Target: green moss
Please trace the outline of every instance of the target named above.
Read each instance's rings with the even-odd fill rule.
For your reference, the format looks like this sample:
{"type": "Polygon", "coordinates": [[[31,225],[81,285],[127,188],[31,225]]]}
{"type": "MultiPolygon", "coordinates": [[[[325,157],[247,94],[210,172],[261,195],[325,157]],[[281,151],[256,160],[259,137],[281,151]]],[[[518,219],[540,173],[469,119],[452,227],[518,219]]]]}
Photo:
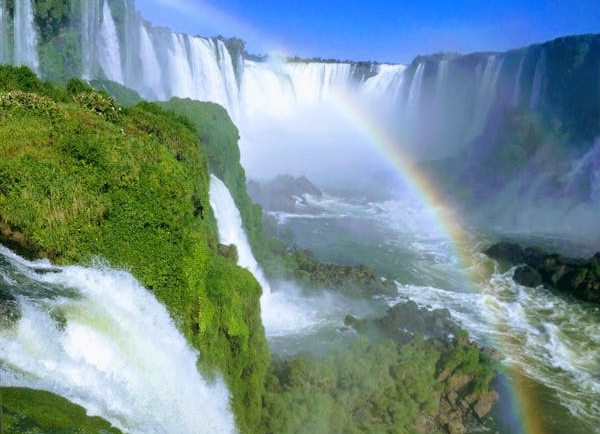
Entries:
{"type": "Polygon", "coordinates": [[[43,391],[18,388],[1,388],[3,417],[2,425],[5,434],[20,433],[87,434],[119,434],[119,430],[113,427],[106,421],[98,417],[87,416],[85,409],[53,394],[43,391]]]}
{"type": "Polygon", "coordinates": [[[208,197],[209,178],[208,161],[204,148],[199,146],[197,129],[186,118],[166,112],[155,104],[145,103],[123,109],[105,94],[86,91],[85,87],[72,81],[60,99],[53,99],[43,83],[36,81],[19,69],[12,69],[8,75],[22,76],[29,89],[41,89],[41,94],[18,91],[0,93],[0,151],[3,156],[0,166],[0,215],[1,241],[18,232],[23,247],[34,257],[45,256],[58,263],[92,264],[98,256],[113,266],[128,269],[165,304],[188,340],[194,343],[203,356],[202,368],[209,372],[217,369],[223,373],[232,394],[232,404],[241,432],[254,432],[259,419],[265,371],[268,364],[268,350],[260,320],[260,287],[249,273],[218,254],[218,236],[208,197]]]}

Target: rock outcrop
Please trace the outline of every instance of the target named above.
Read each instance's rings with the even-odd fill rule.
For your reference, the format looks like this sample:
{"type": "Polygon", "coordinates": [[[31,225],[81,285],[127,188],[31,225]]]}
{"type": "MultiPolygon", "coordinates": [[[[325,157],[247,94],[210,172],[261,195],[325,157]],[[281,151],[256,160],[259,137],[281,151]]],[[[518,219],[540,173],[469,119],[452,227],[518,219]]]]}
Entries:
{"type": "Polygon", "coordinates": [[[517,283],[524,286],[535,287],[542,284],[586,301],[600,303],[600,252],[596,253],[589,259],[567,257],[556,253],[548,253],[541,248],[533,247],[523,248],[516,243],[501,242],[493,245],[484,251],[486,255],[498,261],[504,266],[518,266],[515,270],[513,278],[517,283]]]}
{"type": "Polygon", "coordinates": [[[390,338],[400,345],[406,345],[419,336],[424,336],[439,355],[436,372],[436,379],[441,386],[435,411],[422,411],[417,429],[421,433],[434,432],[442,432],[450,434],[465,434],[470,425],[479,423],[485,418],[499,399],[499,393],[491,387],[491,382],[496,377],[495,360],[500,357],[494,349],[480,348],[476,342],[469,341],[468,334],[453,321],[447,309],[428,310],[420,307],[413,301],[408,301],[389,308],[383,317],[373,320],[363,320],[350,316],[346,317],[345,324],[362,334],[378,335],[383,338],[390,338]]]}

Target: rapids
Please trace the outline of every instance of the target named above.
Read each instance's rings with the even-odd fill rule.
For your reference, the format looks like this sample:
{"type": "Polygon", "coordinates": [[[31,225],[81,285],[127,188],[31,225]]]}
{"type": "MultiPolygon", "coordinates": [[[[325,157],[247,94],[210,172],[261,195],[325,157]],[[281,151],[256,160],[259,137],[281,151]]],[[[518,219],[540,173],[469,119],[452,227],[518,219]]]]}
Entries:
{"type": "MultiPolygon", "coordinates": [[[[291,229],[299,246],[310,249],[320,260],[354,264],[365,264],[397,282],[398,296],[387,301],[390,305],[410,299],[427,308],[448,308],[455,319],[480,343],[497,348],[501,352],[509,383],[504,399],[511,401],[506,412],[517,412],[518,426],[500,426],[500,433],[528,432],[525,425],[528,419],[539,419],[536,423],[547,433],[600,433],[600,352],[600,307],[561,296],[547,289],[522,287],[511,280],[514,269],[500,270],[497,263],[479,252],[495,238],[492,234],[471,233],[464,257],[459,259],[452,242],[441,228],[433,212],[410,195],[404,194],[389,200],[376,202],[344,198],[329,193],[320,198],[305,196],[306,212],[300,204],[296,213],[270,212],[282,229],[291,229]],[[514,407],[532,404],[527,401],[536,402],[534,413],[521,415],[514,407]]],[[[587,254],[584,246],[578,250],[580,254],[587,254]]],[[[549,239],[547,243],[556,243],[557,239],[549,239]]]]}
{"type": "Polygon", "coordinates": [[[0,246],[0,287],[17,300],[21,317],[13,324],[0,322],[0,372],[3,386],[17,386],[50,391],[84,407],[90,415],[99,415],[123,431],[135,434],[236,433],[233,416],[229,408],[229,393],[221,378],[210,381],[201,376],[197,368],[198,352],[191,349],[163,306],[127,272],[102,267],[88,268],[75,266],[57,267],[46,261],[28,261],[0,246]]]}

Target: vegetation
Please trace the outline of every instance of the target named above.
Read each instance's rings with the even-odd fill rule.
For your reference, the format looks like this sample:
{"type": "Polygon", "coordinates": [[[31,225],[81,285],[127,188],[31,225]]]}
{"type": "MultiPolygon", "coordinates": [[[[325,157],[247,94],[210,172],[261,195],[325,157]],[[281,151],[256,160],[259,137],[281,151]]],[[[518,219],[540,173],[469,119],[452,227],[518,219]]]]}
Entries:
{"type": "Polygon", "coordinates": [[[206,153],[199,144],[197,128],[185,118],[165,111],[155,104],[143,103],[124,109],[106,94],[92,91],[81,81],[75,80],[64,86],[41,83],[25,68],[2,67],[0,71],[0,151],[3,157],[0,167],[0,239],[30,257],[47,257],[58,263],[92,263],[99,256],[114,266],[128,269],[167,306],[181,329],[203,355],[202,368],[209,373],[217,368],[225,377],[233,396],[232,404],[241,432],[253,432],[260,420],[264,377],[269,358],[259,311],[260,287],[250,274],[219,254],[215,221],[208,200],[209,171],[206,153]]]}
{"type": "MultiPolygon", "coordinates": [[[[444,343],[440,341],[427,341],[416,335],[407,344],[399,345],[391,340],[373,341],[365,337],[356,338],[347,348],[339,348],[318,359],[299,357],[275,360],[268,380],[265,401],[265,433],[304,433],[308,432],[329,433],[403,433],[432,432],[444,428],[448,416],[440,404],[442,400],[455,400],[450,404],[458,408],[466,402],[472,403],[482,401],[488,397],[489,382],[494,375],[494,363],[480,350],[466,341],[459,339],[444,343]]],[[[463,410],[459,418],[475,417],[463,410]]]]}
{"type": "Polygon", "coordinates": [[[47,392],[20,388],[2,388],[2,403],[4,417],[0,425],[4,430],[4,434],[20,434],[24,433],[33,434],[50,433],[73,434],[119,434],[120,431],[101,418],[87,416],[85,409],[53,394],[47,392]]]}
{"type": "MultiPolygon", "coordinates": [[[[374,432],[414,432],[423,414],[436,414],[446,386],[458,373],[480,378],[482,389],[488,386],[490,378],[477,349],[458,345],[443,346],[415,337],[407,345],[359,338],[347,349],[337,349],[317,360],[305,356],[277,361],[271,365],[259,311],[260,286],[248,271],[235,266],[236,249],[219,246],[215,221],[207,201],[210,170],[226,181],[241,211],[247,230],[270,265],[286,271],[293,278],[319,285],[351,288],[355,281],[359,287],[381,282],[369,268],[323,265],[298,249],[287,249],[262,234],[261,209],[250,201],[245,190],[245,174],[239,163],[238,134],[224,110],[215,104],[174,99],[162,106],[145,102],[123,109],[107,93],[94,91],[89,84],[75,78],[63,85],[40,82],[27,68],[0,67],[0,151],[4,157],[0,165],[0,240],[30,257],[47,257],[55,262],[91,264],[99,257],[116,267],[128,269],[167,306],[184,335],[202,353],[201,369],[208,375],[222,371],[232,394],[232,407],[240,432],[374,432]],[[441,381],[440,372],[448,372],[441,381]]],[[[11,427],[30,420],[28,414],[54,402],[48,395],[40,395],[18,411],[5,405],[11,427]]],[[[368,290],[353,295],[370,296],[368,290]]],[[[47,423],[39,420],[32,427],[47,423]]]]}
{"type": "Polygon", "coordinates": [[[245,230],[254,253],[260,260],[269,255],[268,246],[269,242],[264,234],[262,223],[262,209],[252,202],[246,191],[246,181],[245,172],[240,163],[240,152],[237,144],[239,137],[238,131],[224,108],[214,103],[194,101],[190,99],[172,98],[169,102],[159,103],[164,108],[186,117],[197,127],[201,141],[205,148],[211,172],[221,179],[230,192],[240,212],[245,230]]]}

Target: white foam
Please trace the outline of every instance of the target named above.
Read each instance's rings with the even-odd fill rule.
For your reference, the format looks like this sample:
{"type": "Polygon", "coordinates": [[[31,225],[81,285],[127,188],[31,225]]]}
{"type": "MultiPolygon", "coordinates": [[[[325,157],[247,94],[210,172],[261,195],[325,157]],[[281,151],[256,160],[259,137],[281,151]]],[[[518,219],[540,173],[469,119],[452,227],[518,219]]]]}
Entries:
{"type": "Polygon", "coordinates": [[[53,267],[54,272],[38,271],[48,268],[49,263],[25,261],[2,248],[2,254],[12,262],[12,269],[4,272],[11,274],[16,283],[11,289],[18,298],[22,313],[21,319],[12,328],[0,330],[0,351],[3,385],[20,386],[51,391],[85,407],[89,414],[101,416],[123,431],[133,433],[232,433],[236,432],[229,404],[229,394],[221,378],[209,383],[197,371],[198,352],[190,348],[175,326],[165,308],[128,273],[123,271],[77,267],[53,267]],[[25,289],[26,285],[37,285],[35,291],[25,289]]]}

